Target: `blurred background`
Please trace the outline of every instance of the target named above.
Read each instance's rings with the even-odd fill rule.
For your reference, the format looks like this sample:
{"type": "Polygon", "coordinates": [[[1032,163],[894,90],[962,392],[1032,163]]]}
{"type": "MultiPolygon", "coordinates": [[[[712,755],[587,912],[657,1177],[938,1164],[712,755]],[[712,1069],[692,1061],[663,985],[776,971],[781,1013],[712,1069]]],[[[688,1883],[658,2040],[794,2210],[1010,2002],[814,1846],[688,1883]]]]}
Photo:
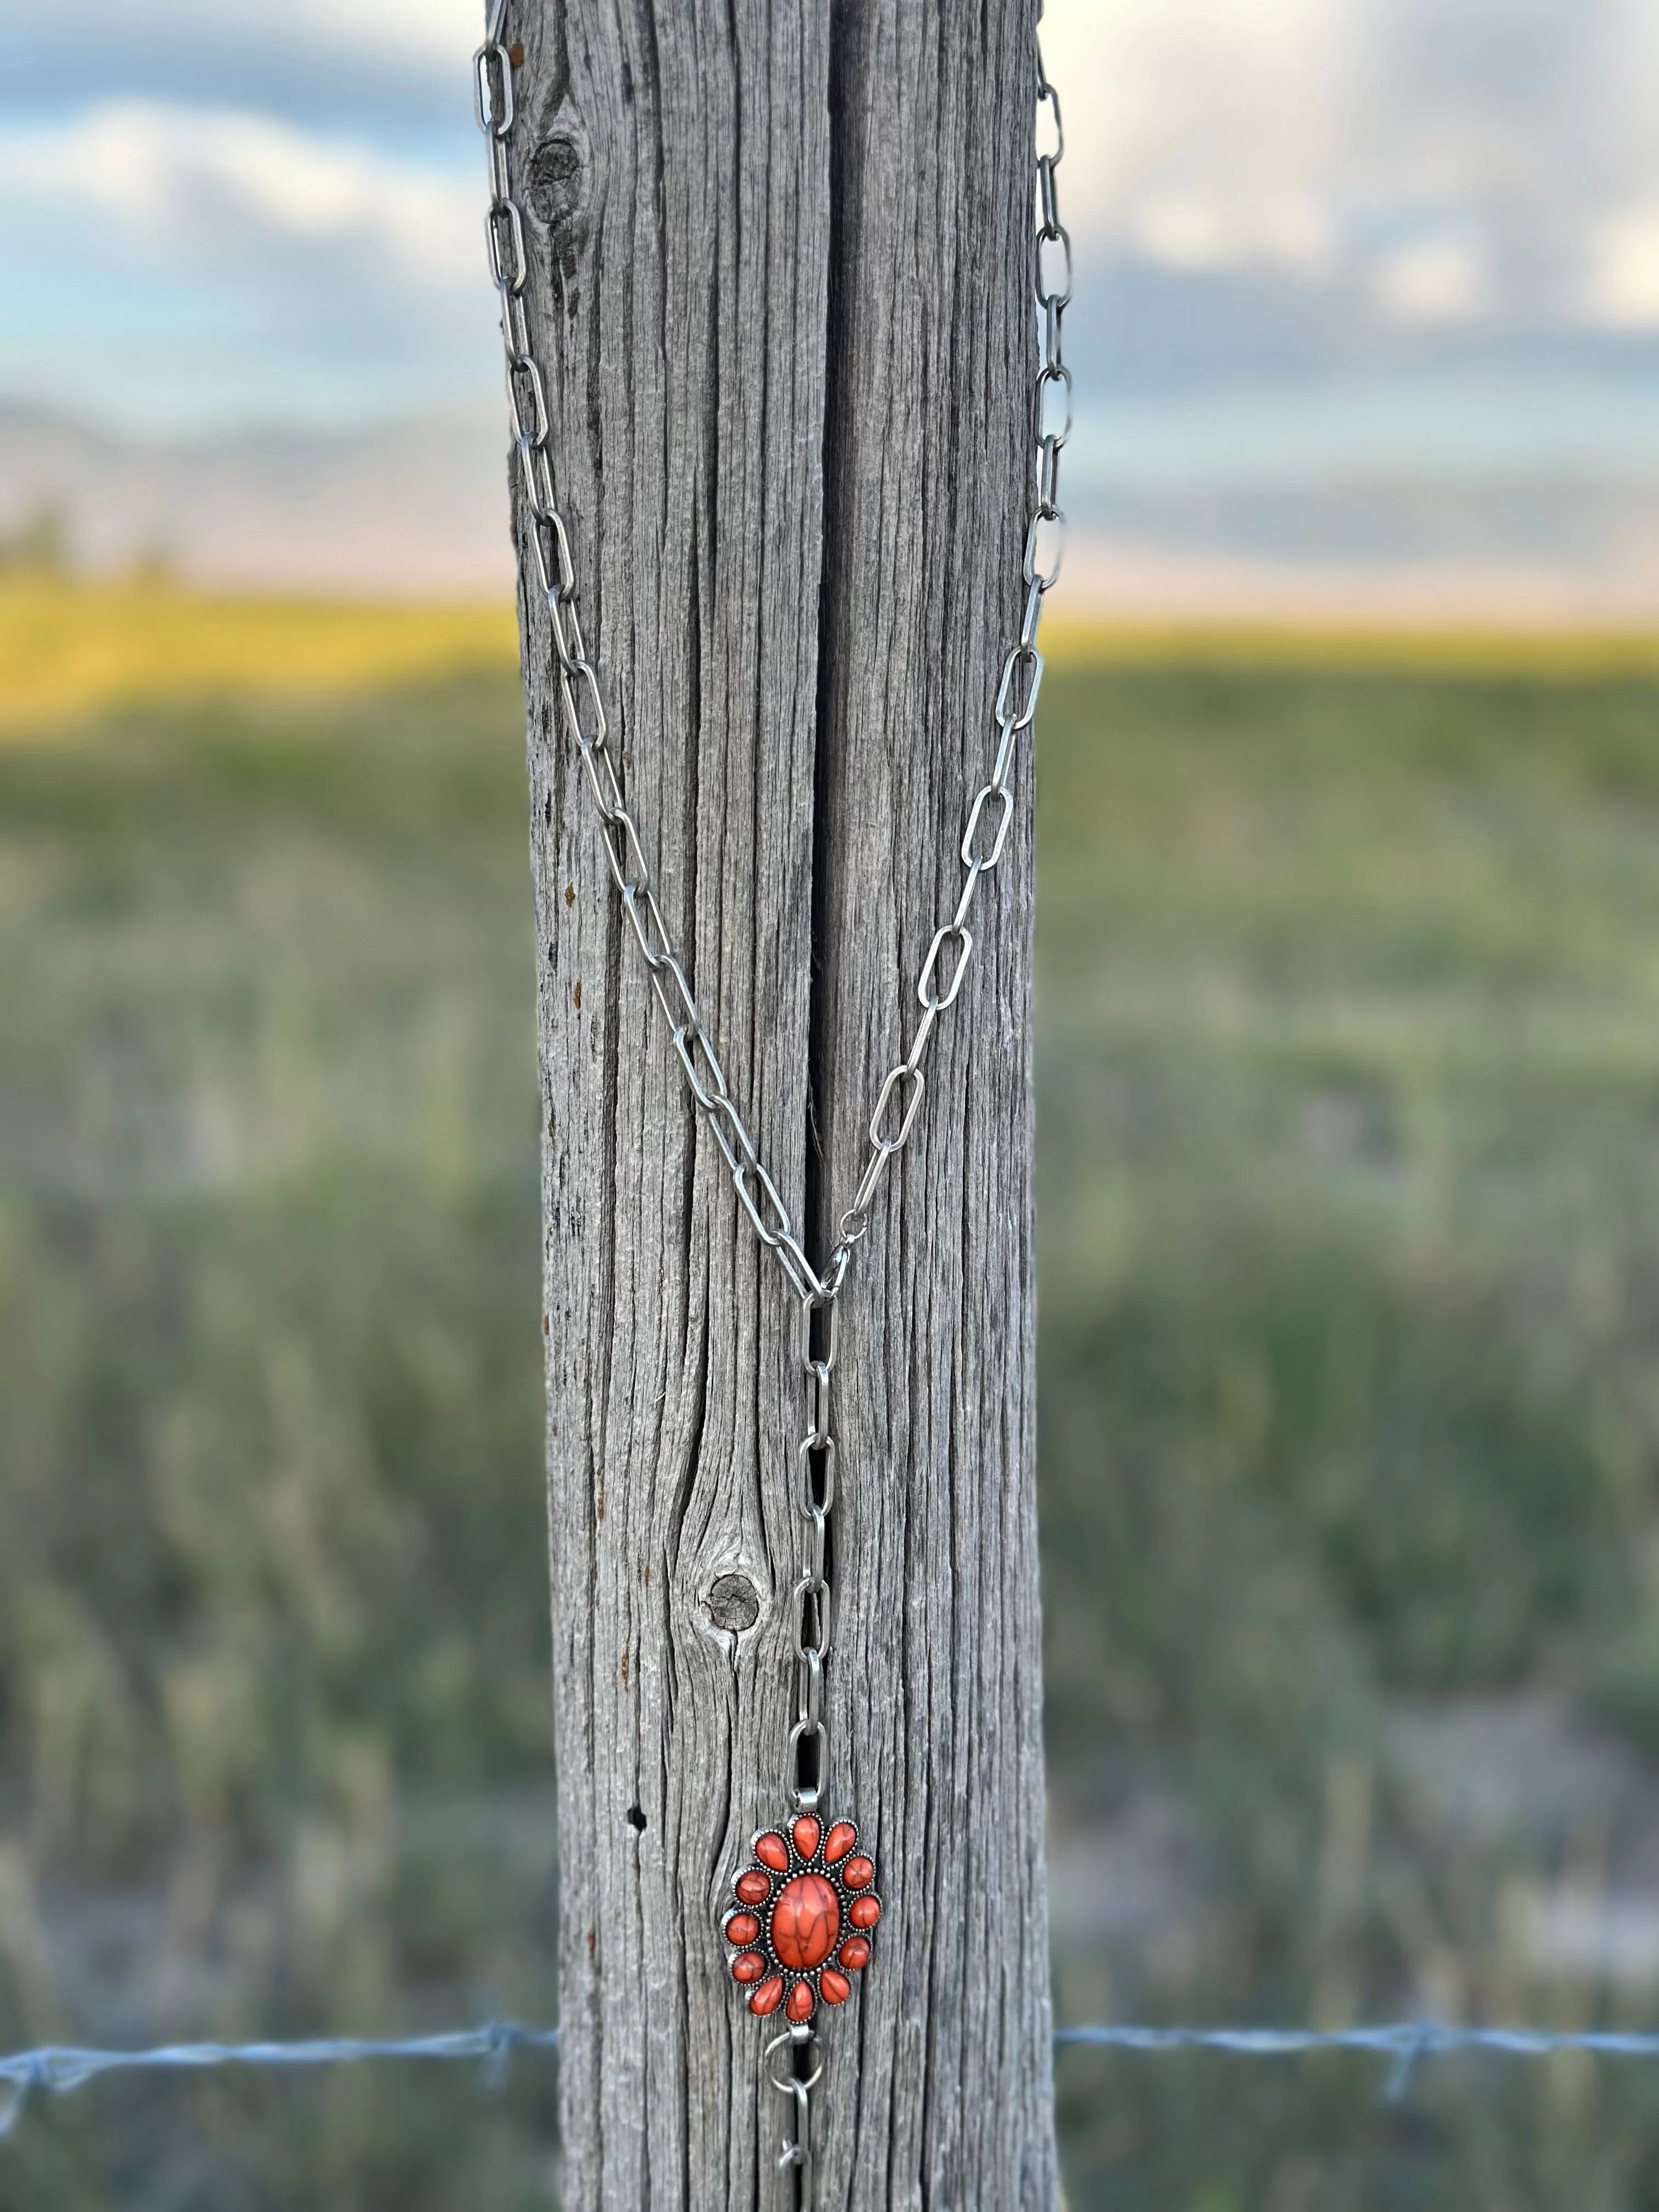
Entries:
{"type": "MultiPolygon", "coordinates": [[[[1659,9],[1615,0],[1049,0],[1048,53],[1066,108],[1079,408],[1063,631],[1038,730],[1042,1450],[1058,2016],[1340,2026],[1378,2017],[1659,2027],[1659,9]]],[[[160,0],[0,26],[0,2045],[443,2027],[500,2012],[551,2019],[556,1887],[541,1528],[532,968],[497,356],[461,0],[160,0]]],[[[1069,2053],[1058,2071],[1071,2203],[1182,2212],[1659,2208],[1659,2068],[1437,2063],[1385,2104],[1376,2066],[1069,2053]]],[[[528,2058],[492,2097],[462,2069],[125,2082],[33,2106],[0,2152],[0,2209],[543,2206],[558,2172],[552,2069],[528,2058]]]]}

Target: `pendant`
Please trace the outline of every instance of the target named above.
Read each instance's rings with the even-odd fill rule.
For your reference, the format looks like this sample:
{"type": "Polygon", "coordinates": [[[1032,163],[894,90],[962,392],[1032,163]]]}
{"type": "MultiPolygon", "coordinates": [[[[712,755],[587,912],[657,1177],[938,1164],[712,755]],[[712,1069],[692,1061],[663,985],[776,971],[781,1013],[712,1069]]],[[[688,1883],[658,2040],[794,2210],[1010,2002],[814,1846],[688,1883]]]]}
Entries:
{"type": "Polygon", "coordinates": [[[763,1831],[754,1838],[751,1860],[732,1881],[736,1902],[722,1919],[722,1933],[735,1949],[730,1969],[734,1981],[748,1990],[748,2009],[763,2018],[779,2011],[796,2027],[811,2021],[820,2002],[833,2007],[844,2003],[852,1992],[851,1976],[863,1970],[872,1956],[872,1935],[883,1910],[872,1887],[876,1870],[871,1856],[859,1850],[854,1824],[840,1820],[825,1828],[815,1814],[801,1814],[785,1829],[763,1831]]]}

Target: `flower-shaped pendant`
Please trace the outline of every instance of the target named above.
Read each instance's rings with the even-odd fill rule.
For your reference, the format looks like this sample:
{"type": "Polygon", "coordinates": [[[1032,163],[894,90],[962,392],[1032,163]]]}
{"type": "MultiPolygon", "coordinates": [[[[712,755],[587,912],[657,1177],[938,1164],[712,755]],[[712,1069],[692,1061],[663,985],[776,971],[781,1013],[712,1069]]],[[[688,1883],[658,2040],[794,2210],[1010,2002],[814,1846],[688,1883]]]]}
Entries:
{"type": "Polygon", "coordinates": [[[852,1994],[851,1975],[863,1970],[872,1955],[871,1936],[883,1909],[872,1889],[876,1869],[871,1857],[858,1850],[854,1824],[842,1820],[825,1827],[814,1814],[802,1814],[784,1829],[763,1832],[754,1840],[751,1860],[733,1879],[736,1903],[723,1917],[722,1933],[736,1950],[730,1966],[733,1979],[747,1989],[750,2011],[764,2017],[780,2009],[797,2026],[811,2019],[819,2002],[838,2007],[852,1994]]]}

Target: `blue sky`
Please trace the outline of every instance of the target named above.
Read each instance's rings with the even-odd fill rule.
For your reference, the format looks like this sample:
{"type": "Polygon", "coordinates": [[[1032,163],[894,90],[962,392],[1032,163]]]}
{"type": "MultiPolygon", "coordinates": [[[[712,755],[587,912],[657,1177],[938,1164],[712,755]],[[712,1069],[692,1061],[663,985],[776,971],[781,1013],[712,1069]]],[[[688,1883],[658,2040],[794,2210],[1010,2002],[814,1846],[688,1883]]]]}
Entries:
{"type": "MultiPolygon", "coordinates": [[[[1069,337],[1079,378],[1077,501],[1104,511],[1115,489],[1319,486],[1370,477],[1659,479],[1659,7],[1651,0],[1048,0],[1047,43],[1067,118],[1066,208],[1078,237],[1078,297],[1069,337]]],[[[480,155],[471,118],[468,58],[479,14],[469,0],[85,0],[73,23],[14,9],[0,37],[0,395],[155,436],[281,422],[329,428],[495,404],[493,303],[482,274],[480,155]]]]}

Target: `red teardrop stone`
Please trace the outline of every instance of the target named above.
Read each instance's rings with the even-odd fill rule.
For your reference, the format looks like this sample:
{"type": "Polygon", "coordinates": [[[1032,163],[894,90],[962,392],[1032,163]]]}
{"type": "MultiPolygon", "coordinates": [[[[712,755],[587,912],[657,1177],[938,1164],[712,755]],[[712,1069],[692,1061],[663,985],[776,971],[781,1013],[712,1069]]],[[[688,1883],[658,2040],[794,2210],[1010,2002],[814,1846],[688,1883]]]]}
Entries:
{"type": "Polygon", "coordinates": [[[792,1833],[796,1853],[802,1861],[810,1861],[817,1850],[821,1832],[820,1823],[812,1815],[801,1815],[793,1824],[792,1833]]]}
{"type": "Polygon", "coordinates": [[[831,1826],[825,1845],[824,1854],[826,1863],[832,1864],[838,1863],[853,1847],[856,1841],[856,1831],[852,1823],[838,1822],[831,1826]]]}
{"type": "Polygon", "coordinates": [[[760,1981],[765,1971],[765,1960],[759,1952],[750,1950],[740,1954],[732,1963],[732,1978],[740,1984],[744,1984],[760,1981]]]}
{"type": "Polygon", "coordinates": [[[842,1947],[839,1954],[841,1965],[849,1971],[855,1972],[863,1969],[868,1963],[872,1951],[871,1944],[866,1937],[860,1936],[851,1936],[842,1947]]]}
{"type": "Polygon", "coordinates": [[[849,1859],[845,1868],[843,1877],[849,1888],[860,1889],[867,1887],[873,1879],[874,1870],[873,1863],[866,1856],[860,1855],[849,1859]]]}
{"type": "Polygon", "coordinates": [[[781,1966],[799,1972],[815,1969],[831,1955],[841,1932],[841,1908],[834,1887],[820,1874],[805,1873],[798,1875],[781,1890],[772,1911],[770,1928],[772,1948],[781,1966]]]}
{"type": "Polygon", "coordinates": [[[833,1968],[826,1967],[821,1973],[819,1980],[820,1991],[826,2003],[838,2006],[845,2002],[851,1993],[851,1984],[846,1978],[833,1968]]]}
{"type": "Polygon", "coordinates": [[[853,1899],[848,1910],[848,1918],[854,1928],[861,1931],[868,1931],[877,1924],[881,1914],[881,1905],[875,1896],[866,1893],[853,1899]]]}
{"type": "Polygon", "coordinates": [[[775,2011],[781,2000],[784,1984],[781,1977],[775,1975],[763,1981],[751,1991],[749,2000],[749,2009],[757,2015],[765,2016],[775,2011]]]}
{"type": "Polygon", "coordinates": [[[770,1894],[770,1883],[767,1876],[757,1870],[750,1869],[741,1875],[734,1884],[735,1894],[745,1904],[753,1905],[763,1903],[770,1894]]]}
{"type": "Polygon", "coordinates": [[[794,2022],[803,2022],[811,2018],[815,2008],[815,2000],[811,1984],[805,1980],[796,1983],[790,1991],[786,2008],[787,2018],[794,2022]]]}
{"type": "Polygon", "coordinates": [[[769,1832],[760,1836],[755,1844],[755,1856],[764,1865],[777,1872],[786,1872],[790,1863],[787,1847],[782,1836],[774,1832],[769,1832]]]}
{"type": "Polygon", "coordinates": [[[755,1942],[760,1933],[760,1923],[754,1914],[748,1912],[738,1912],[730,1916],[725,1923],[724,1933],[728,1942],[744,1948],[755,1942]]]}

